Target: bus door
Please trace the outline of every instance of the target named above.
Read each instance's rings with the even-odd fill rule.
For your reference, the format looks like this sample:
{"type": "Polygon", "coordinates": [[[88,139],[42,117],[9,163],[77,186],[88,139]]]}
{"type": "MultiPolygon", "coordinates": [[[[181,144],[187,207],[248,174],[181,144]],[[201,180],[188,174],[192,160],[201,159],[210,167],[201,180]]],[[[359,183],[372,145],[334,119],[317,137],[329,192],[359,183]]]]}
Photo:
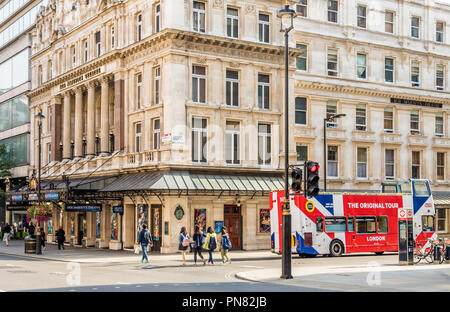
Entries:
{"type": "Polygon", "coordinates": [[[356,245],[356,241],[355,224],[355,217],[353,216],[349,216],[347,219],[347,224],[346,243],[346,251],[349,253],[353,251],[353,249],[356,245]]]}
{"type": "Polygon", "coordinates": [[[374,245],[373,240],[374,240],[373,236],[376,235],[376,216],[355,216],[355,237],[354,244],[360,253],[361,252],[366,251],[367,248],[374,245]]]}

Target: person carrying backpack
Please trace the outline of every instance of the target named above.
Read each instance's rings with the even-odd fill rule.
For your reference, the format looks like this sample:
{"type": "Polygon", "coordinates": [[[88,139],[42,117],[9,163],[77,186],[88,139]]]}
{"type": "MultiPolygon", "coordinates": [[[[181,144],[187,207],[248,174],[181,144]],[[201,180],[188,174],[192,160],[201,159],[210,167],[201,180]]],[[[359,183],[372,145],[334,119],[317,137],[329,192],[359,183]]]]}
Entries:
{"type": "Polygon", "coordinates": [[[153,246],[153,243],[150,232],[147,229],[147,225],[143,223],[142,228],[142,229],[139,233],[139,237],[138,242],[141,246],[143,254],[142,257],[141,261],[143,264],[145,259],[145,263],[148,263],[147,249],[148,245],[153,246]]]}
{"type": "Polygon", "coordinates": [[[186,265],[186,261],[185,256],[186,251],[190,244],[190,237],[188,233],[187,232],[186,227],[183,226],[180,231],[179,240],[179,248],[178,248],[182,253],[183,266],[185,266],[186,265]]]}
{"type": "Polygon", "coordinates": [[[231,242],[229,236],[229,235],[224,227],[222,227],[221,233],[222,235],[220,240],[219,249],[221,252],[222,260],[223,264],[228,263],[226,262],[231,263],[231,261],[228,255],[228,252],[231,247],[231,242]],[[226,261],[225,262],[225,257],[228,260],[226,261]]]}
{"type": "Polygon", "coordinates": [[[197,225],[195,225],[195,231],[193,237],[194,244],[193,248],[194,254],[194,265],[197,265],[197,253],[203,262],[203,265],[206,265],[206,261],[203,256],[201,252],[202,252],[203,241],[205,236],[200,229],[201,228],[197,225]]]}
{"type": "Polygon", "coordinates": [[[204,249],[208,251],[209,255],[208,263],[212,265],[214,265],[214,261],[212,255],[212,254],[217,247],[217,239],[216,235],[210,226],[209,228],[208,226],[207,233],[207,234],[203,248],[204,249]]]}

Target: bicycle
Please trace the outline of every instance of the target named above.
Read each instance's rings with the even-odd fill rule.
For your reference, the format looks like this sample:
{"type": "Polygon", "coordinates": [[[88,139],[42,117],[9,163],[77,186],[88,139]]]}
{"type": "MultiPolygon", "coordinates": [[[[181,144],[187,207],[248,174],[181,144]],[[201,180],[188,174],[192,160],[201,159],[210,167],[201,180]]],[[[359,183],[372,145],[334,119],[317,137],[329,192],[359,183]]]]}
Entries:
{"type": "Polygon", "coordinates": [[[413,251],[414,255],[413,264],[418,264],[421,260],[425,259],[428,263],[432,263],[433,262],[434,248],[434,240],[430,238],[429,237],[428,241],[431,245],[429,247],[425,248],[426,244],[424,245],[416,242],[416,246],[413,251]]]}

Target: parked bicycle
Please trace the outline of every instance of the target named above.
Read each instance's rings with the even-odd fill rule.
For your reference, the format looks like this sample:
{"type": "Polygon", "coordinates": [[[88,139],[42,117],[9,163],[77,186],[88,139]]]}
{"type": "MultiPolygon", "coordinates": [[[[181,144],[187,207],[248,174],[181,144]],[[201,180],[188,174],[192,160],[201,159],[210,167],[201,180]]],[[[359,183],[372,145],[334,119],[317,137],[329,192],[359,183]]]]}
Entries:
{"type": "Polygon", "coordinates": [[[445,259],[445,255],[447,246],[443,239],[439,238],[435,240],[429,238],[427,242],[431,244],[427,247],[424,247],[428,244],[422,245],[424,244],[417,243],[414,249],[414,261],[413,259],[414,264],[418,264],[421,260],[425,259],[429,263],[433,263],[436,247],[440,248],[439,263],[442,264],[445,259]]]}

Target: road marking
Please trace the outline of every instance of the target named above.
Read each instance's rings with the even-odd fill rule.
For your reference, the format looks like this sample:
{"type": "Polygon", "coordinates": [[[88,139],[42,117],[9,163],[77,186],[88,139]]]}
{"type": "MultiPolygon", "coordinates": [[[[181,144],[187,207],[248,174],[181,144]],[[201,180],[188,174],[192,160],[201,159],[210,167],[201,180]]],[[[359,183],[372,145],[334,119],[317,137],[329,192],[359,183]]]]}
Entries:
{"type": "Polygon", "coordinates": [[[152,286],[157,287],[160,286],[156,284],[152,286]]]}
{"type": "Polygon", "coordinates": [[[121,287],[117,286],[114,288],[118,289],[121,287]]]}
{"type": "Polygon", "coordinates": [[[130,285],[130,283],[118,282],[117,283],[117,284],[124,285],[130,285]]]}
{"type": "Polygon", "coordinates": [[[249,265],[247,266],[239,266],[242,268],[251,268],[264,269],[264,267],[255,266],[249,265]]]}

